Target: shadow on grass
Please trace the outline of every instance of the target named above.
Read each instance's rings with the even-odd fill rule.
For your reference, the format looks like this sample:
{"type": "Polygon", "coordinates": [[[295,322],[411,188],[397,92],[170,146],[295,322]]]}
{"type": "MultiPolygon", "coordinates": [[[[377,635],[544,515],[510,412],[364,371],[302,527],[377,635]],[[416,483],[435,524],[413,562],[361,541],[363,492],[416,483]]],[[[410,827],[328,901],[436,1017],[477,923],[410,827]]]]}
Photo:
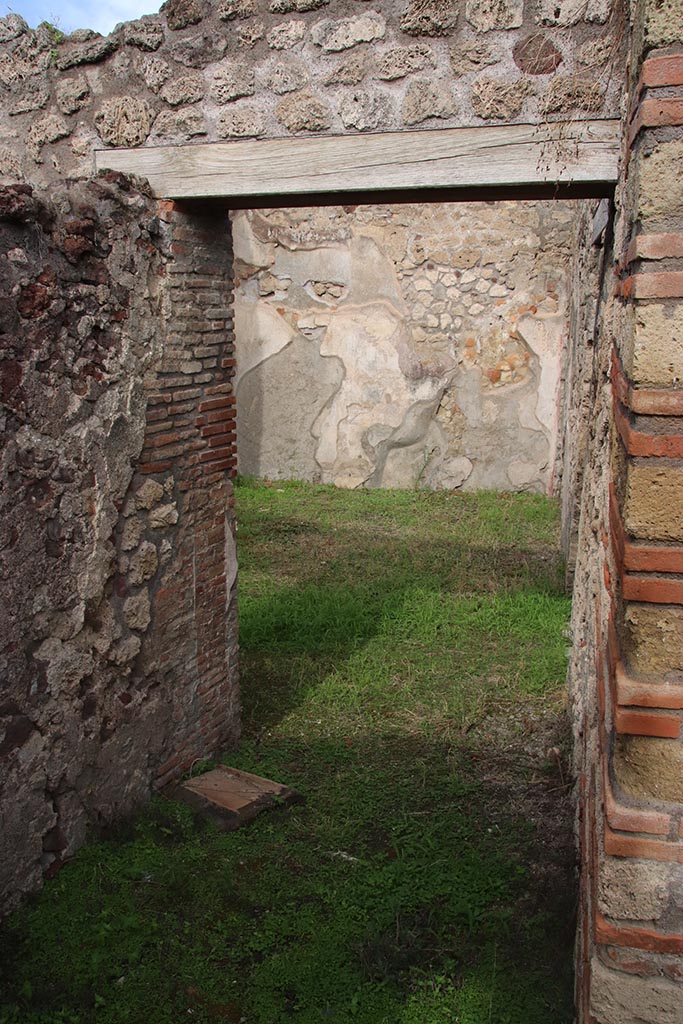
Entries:
{"type": "MultiPolygon", "coordinates": [[[[442,513],[448,499],[438,495],[347,495],[327,490],[323,499],[342,516],[327,525],[315,507],[295,515],[286,509],[252,508],[241,532],[240,619],[246,740],[227,762],[300,789],[307,805],[264,815],[248,828],[225,836],[194,819],[187,808],[159,800],[107,840],[86,846],[49,886],[0,928],[0,1024],[175,1024],[180,1021],[268,1024],[565,1024],[572,1020],[571,977],[574,896],[572,814],[558,750],[566,741],[562,717],[550,708],[565,670],[563,630],[568,610],[559,558],[548,540],[535,542],[531,523],[518,530],[529,541],[514,549],[515,508],[540,519],[549,538],[550,506],[539,501],[481,496],[450,504],[447,514],[458,521],[448,537],[414,527],[420,507],[442,513]],[[347,523],[351,507],[377,517],[395,501],[410,522],[347,523]]],[[[297,489],[289,486],[274,502],[294,503],[297,489]]],[[[256,505],[272,500],[261,487],[249,499],[256,505]]]]}
{"type": "Polygon", "coordinates": [[[260,749],[248,743],[233,764],[297,785],[307,797],[306,806],[263,816],[251,828],[225,836],[195,822],[186,808],[159,802],[114,839],[85,848],[46,890],[3,927],[0,963],[5,1006],[0,1021],[27,1024],[201,1021],[241,1021],[259,1024],[330,1021],[369,1024],[564,1024],[572,1019],[570,993],[573,885],[571,829],[562,836],[548,836],[548,804],[557,804],[555,768],[528,747],[543,746],[548,738],[540,726],[540,735],[504,752],[435,743],[419,736],[367,733],[355,737],[331,736],[313,743],[292,736],[260,749]],[[533,804],[526,794],[535,776],[533,804]]]}

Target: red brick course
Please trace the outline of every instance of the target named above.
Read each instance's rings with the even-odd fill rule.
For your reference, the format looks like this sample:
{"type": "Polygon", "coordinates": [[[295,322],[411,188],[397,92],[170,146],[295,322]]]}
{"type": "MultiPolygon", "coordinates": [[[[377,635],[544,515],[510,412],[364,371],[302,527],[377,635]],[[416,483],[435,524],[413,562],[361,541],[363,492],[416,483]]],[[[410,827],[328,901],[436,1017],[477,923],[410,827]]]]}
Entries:
{"type": "Polygon", "coordinates": [[[618,297],[638,299],[673,298],[683,297],[683,272],[675,271],[644,273],[633,275],[617,282],[615,293],[618,297]]]}
{"type": "Polygon", "coordinates": [[[641,73],[640,86],[650,88],[683,85],[683,55],[679,54],[650,57],[644,61],[641,73]]]}
{"type": "Polygon", "coordinates": [[[641,927],[627,926],[618,926],[608,921],[598,910],[595,919],[595,930],[597,943],[615,945],[661,953],[674,954],[683,953],[683,934],[669,934],[641,927]]]}

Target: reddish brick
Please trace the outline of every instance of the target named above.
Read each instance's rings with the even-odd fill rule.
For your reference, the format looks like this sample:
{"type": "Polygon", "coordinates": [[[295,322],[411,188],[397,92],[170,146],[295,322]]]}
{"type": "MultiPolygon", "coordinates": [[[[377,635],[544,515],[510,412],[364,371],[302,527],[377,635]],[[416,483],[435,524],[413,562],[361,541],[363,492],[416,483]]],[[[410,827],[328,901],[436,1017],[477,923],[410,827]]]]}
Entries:
{"type": "Polygon", "coordinates": [[[610,827],[622,831],[643,833],[657,836],[668,835],[671,825],[671,816],[663,812],[628,807],[621,804],[617,801],[613,793],[606,764],[603,771],[604,800],[605,814],[610,827]]]}
{"type": "Polygon", "coordinates": [[[230,446],[234,449],[236,442],[236,436],[234,431],[228,431],[223,434],[208,438],[207,439],[209,448],[217,448],[221,446],[230,446]]]}
{"type": "Polygon", "coordinates": [[[229,403],[227,397],[218,397],[199,403],[198,412],[207,412],[226,407],[229,403]]]}
{"type": "Polygon", "coordinates": [[[664,56],[652,57],[644,61],[641,74],[642,85],[649,88],[679,85],[683,84],[683,55],[676,54],[664,56]]]}
{"type": "Polygon", "coordinates": [[[659,98],[655,96],[642,101],[639,108],[638,117],[641,123],[645,127],[674,126],[683,124],[683,99],[677,98],[659,98]]]}
{"type": "Polygon", "coordinates": [[[615,725],[617,733],[675,739],[679,738],[681,722],[680,718],[668,715],[617,708],[615,714],[615,725]]]}
{"type": "Polygon", "coordinates": [[[234,447],[230,446],[229,447],[219,448],[203,452],[199,457],[200,462],[202,463],[223,458],[228,458],[234,454],[234,447]]]}
{"type": "Polygon", "coordinates": [[[621,404],[616,401],[614,413],[616,425],[625,448],[630,455],[645,457],[683,458],[683,434],[673,434],[669,435],[651,434],[634,429],[628,419],[621,404]]]}
{"type": "Polygon", "coordinates": [[[683,547],[659,547],[635,544],[627,540],[624,549],[624,567],[629,571],[649,573],[678,573],[683,574],[683,547]]]}
{"type": "Polygon", "coordinates": [[[616,682],[618,703],[623,706],[648,707],[676,710],[683,710],[683,686],[673,683],[645,681],[630,675],[621,661],[616,667],[616,682]]]}
{"type": "Polygon", "coordinates": [[[625,835],[617,833],[606,827],[604,843],[605,853],[611,856],[630,858],[640,858],[658,861],[658,862],[683,863],[683,843],[675,842],[669,842],[632,835],[625,835]]]}
{"type": "Polygon", "coordinates": [[[207,473],[214,473],[219,471],[230,470],[236,467],[237,460],[234,458],[227,459],[214,463],[209,463],[204,465],[204,471],[207,473]]]}
{"type": "MultiPolygon", "coordinates": [[[[637,299],[666,298],[676,298],[683,297],[683,272],[675,271],[666,271],[654,273],[643,273],[634,275],[623,282],[624,289],[629,282],[631,282],[628,294],[637,299]]],[[[622,294],[627,295],[625,290],[622,294]]]]}
{"type": "Polygon", "coordinates": [[[166,472],[172,468],[173,464],[169,461],[162,461],[160,462],[148,462],[140,463],[137,467],[137,471],[144,475],[156,474],[166,472]]]}
{"type": "Polygon", "coordinates": [[[651,577],[626,574],[621,582],[624,600],[660,604],[683,604],[683,580],[678,579],[674,580],[660,577],[651,577]]]}
{"type": "Polygon", "coordinates": [[[595,912],[595,936],[598,943],[646,950],[653,952],[671,954],[678,954],[683,953],[683,934],[669,934],[641,927],[623,926],[617,926],[606,920],[599,910],[595,912]]]}
{"type": "Polygon", "coordinates": [[[683,389],[654,389],[634,388],[624,375],[616,350],[612,351],[612,381],[619,400],[636,414],[671,416],[683,415],[683,389]]]}
{"type": "Polygon", "coordinates": [[[174,444],[187,439],[195,435],[194,429],[189,430],[175,431],[162,434],[158,434],[151,439],[151,447],[155,448],[164,447],[170,444],[174,444]]]}
{"type": "Polygon", "coordinates": [[[637,235],[631,242],[624,261],[630,263],[636,259],[657,260],[671,258],[683,258],[683,232],[670,233],[648,234],[637,235]]]}

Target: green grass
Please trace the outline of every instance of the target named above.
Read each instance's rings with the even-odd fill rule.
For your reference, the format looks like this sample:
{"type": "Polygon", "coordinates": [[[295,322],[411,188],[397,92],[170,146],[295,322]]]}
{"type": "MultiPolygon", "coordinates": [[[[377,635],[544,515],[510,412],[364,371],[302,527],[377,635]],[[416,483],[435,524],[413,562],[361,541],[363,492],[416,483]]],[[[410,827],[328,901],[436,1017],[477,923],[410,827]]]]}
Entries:
{"type": "Polygon", "coordinates": [[[0,931],[1,1024],[175,1024],[180,1021],[319,1024],[568,1024],[571,1020],[571,970],[574,891],[569,797],[560,754],[567,742],[562,712],[568,601],[563,592],[555,504],[539,496],[413,492],[345,492],[302,485],[243,482],[237,488],[240,563],[240,617],[245,735],[240,751],[226,756],[226,762],[293,785],[306,796],[306,805],[264,815],[248,828],[226,836],[194,819],[188,809],[160,800],[105,840],[91,843],[0,931]]]}

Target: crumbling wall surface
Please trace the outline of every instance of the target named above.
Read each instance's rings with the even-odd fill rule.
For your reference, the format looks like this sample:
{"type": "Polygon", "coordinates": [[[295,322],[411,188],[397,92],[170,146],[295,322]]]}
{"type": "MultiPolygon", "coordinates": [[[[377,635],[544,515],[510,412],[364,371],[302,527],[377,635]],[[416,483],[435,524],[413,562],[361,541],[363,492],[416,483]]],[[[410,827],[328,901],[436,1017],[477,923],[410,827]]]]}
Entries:
{"type": "Polygon", "coordinates": [[[549,491],[553,483],[557,444],[557,396],[567,324],[566,275],[577,204],[558,202],[550,204],[530,203],[401,205],[268,210],[234,215],[236,272],[240,283],[236,293],[238,463],[242,473],[273,478],[299,478],[345,486],[378,486],[549,491]]]}
{"type": "Polygon", "coordinates": [[[159,14],[121,25],[105,38],[84,29],[65,37],[49,26],[31,32],[18,14],[0,18],[0,175],[43,183],[90,172],[94,149],[322,133],[332,134],[614,116],[618,112],[624,13],[621,0],[383,0],[374,4],[352,0],[167,0],[159,14]]]}
{"type": "Polygon", "coordinates": [[[562,548],[566,561],[568,584],[572,580],[577,554],[578,531],[584,470],[589,456],[589,441],[596,395],[595,391],[600,375],[602,313],[611,299],[613,253],[612,248],[611,201],[604,199],[585,204],[576,211],[571,248],[574,255],[569,280],[568,341],[563,350],[561,394],[558,413],[559,429],[558,455],[561,463],[558,469],[562,510],[562,548]]]}
{"type": "Polygon", "coordinates": [[[229,389],[217,379],[215,350],[195,355],[201,338],[189,335],[191,358],[178,359],[173,337],[187,350],[188,338],[162,285],[168,275],[178,280],[184,312],[193,312],[182,282],[198,280],[173,255],[174,238],[151,200],[118,175],[53,187],[49,200],[38,199],[26,184],[0,190],[0,791],[0,910],[10,907],[81,844],[87,827],[113,820],[148,795],[154,779],[161,781],[235,734],[234,616],[226,598],[225,554],[231,539],[224,466],[201,438],[196,401],[222,408],[230,396],[205,395],[206,388],[229,389]],[[167,456],[181,438],[187,447],[172,469],[167,456]],[[184,495],[194,472],[196,478],[191,501],[184,495]],[[173,587],[189,592],[184,601],[173,595],[173,587]],[[190,413],[191,427],[176,422],[190,413]],[[217,654],[206,653],[221,639],[217,654]]]}
{"type": "MultiPolygon", "coordinates": [[[[680,1024],[683,1019],[683,643],[683,529],[680,518],[683,507],[683,206],[681,202],[681,154],[683,150],[683,6],[647,0],[637,7],[633,37],[622,177],[617,190],[612,271],[605,276],[596,340],[596,376],[590,395],[589,459],[584,470],[573,611],[573,649],[570,670],[575,725],[582,877],[577,979],[579,1020],[599,1024],[680,1024]]],[[[591,224],[585,224],[583,251],[590,246],[591,224]]]]}

